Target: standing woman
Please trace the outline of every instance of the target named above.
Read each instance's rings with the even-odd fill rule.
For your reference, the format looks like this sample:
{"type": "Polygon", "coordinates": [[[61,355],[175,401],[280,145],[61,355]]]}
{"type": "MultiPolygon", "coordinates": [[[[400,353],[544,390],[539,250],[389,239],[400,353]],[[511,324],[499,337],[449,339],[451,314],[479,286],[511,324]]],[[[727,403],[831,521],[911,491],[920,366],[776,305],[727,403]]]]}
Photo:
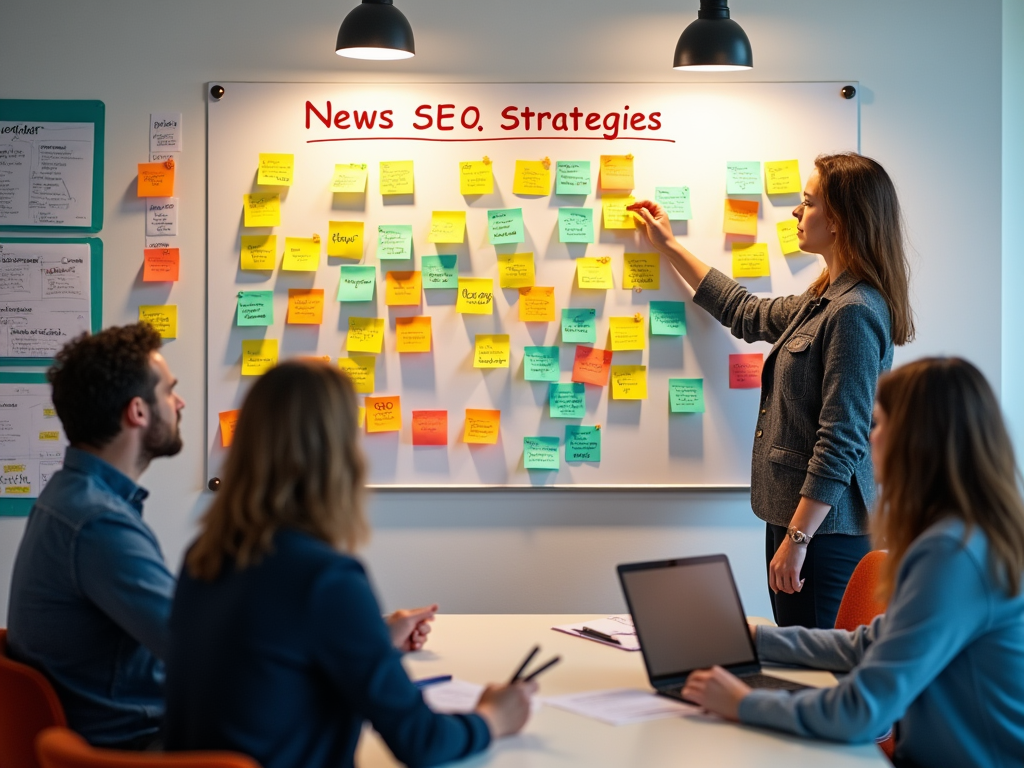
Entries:
{"type": "Polygon", "coordinates": [[[868,513],[874,502],[873,470],[868,444],[875,387],[880,374],[891,367],[894,346],[908,343],[914,334],[900,212],[895,189],[885,170],[875,161],[854,153],[819,156],[795,211],[800,249],[823,256],[826,269],[802,295],[765,299],[754,296],[729,277],[699,260],[674,238],[666,211],[648,199],[629,207],[643,217],[648,238],[695,291],[694,301],[746,342],[769,341],[774,345],[764,361],[760,403],[752,455],[751,502],[754,513],[766,523],[766,555],[769,587],[776,624],[832,628],[848,580],[859,560],[869,550],[868,513]]]}

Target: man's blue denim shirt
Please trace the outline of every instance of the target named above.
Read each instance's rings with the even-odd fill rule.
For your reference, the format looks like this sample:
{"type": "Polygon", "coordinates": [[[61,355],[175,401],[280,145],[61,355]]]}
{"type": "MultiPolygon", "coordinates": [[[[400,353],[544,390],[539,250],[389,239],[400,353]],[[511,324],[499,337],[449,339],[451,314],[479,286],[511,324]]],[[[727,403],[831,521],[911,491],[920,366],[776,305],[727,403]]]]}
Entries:
{"type": "Polygon", "coordinates": [[[63,704],[70,727],[96,745],[114,744],[158,732],[163,713],[163,661],[168,647],[168,621],[176,581],[166,566],[156,537],[142,518],[142,503],[149,493],[109,464],[87,452],[69,446],[62,469],[55,473],[32,508],[14,566],[8,617],[8,641],[11,656],[42,671],[53,684],[63,704]]]}

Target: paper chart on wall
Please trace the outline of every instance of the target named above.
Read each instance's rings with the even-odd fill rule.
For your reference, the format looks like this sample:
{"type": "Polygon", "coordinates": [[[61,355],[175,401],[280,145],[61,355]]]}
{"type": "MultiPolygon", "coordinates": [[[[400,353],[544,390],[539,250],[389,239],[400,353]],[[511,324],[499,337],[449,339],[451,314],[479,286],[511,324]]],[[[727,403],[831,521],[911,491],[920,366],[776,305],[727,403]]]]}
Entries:
{"type": "Polygon", "coordinates": [[[48,384],[15,384],[1,383],[0,388],[0,499],[35,498],[57,470],[61,468],[67,441],[53,405],[48,384]]]}

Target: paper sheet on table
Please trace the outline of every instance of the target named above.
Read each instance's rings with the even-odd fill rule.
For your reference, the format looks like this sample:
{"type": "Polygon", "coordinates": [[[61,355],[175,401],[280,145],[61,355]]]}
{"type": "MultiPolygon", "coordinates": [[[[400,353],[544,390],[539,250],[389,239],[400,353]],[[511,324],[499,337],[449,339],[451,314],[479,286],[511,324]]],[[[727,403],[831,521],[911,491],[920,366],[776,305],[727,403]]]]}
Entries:
{"type": "Polygon", "coordinates": [[[648,691],[622,688],[578,693],[545,698],[544,704],[614,725],[623,725],[694,714],[701,712],[700,708],[664,697],[648,691]]]}
{"type": "MultiPolygon", "coordinates": [[[[461,680],[456,678],[449,681],[428,686],[422,689],[423,698],[430,709],[439,714],[461,714],[473,711],[484,689],[482,685],[461,680]]],[[[544,701],[538,697],[534,697],[531,701],[531,712],[535,712],[543,705],[544,701]]]]}
{"type": "Polygon", "coordinates": [[[553,626],[552,629],[558,631],[615,648],[628,651],[638,651],[640,647],[630,614],[622,614],[620,615],[613,615],[603,619],[595,619],[572,624],[553,626]],[[615,637],[622,645],[616,645],[597,638],[581,634],[580,630],[585,626],[615,637]]]}

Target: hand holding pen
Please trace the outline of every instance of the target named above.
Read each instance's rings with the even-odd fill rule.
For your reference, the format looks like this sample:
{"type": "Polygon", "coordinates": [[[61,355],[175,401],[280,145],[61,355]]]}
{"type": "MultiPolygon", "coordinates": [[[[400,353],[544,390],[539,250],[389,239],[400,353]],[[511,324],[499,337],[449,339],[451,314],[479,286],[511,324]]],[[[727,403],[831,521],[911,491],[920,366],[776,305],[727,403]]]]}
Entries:
{"type": "Polygon", "coordinates": [[[503,686],[492,685],[487,687],[478,702],[476,710],[488,723],[494,738],[518,732],[527,722],[530,712],[530,699],[539,687],[534,678],[560,661],[560,657],[555,657],[525,677],[522,676],[527,666],[539,650],[539,646],[535,646],[519,667],[507,685],[503,686]]]}

